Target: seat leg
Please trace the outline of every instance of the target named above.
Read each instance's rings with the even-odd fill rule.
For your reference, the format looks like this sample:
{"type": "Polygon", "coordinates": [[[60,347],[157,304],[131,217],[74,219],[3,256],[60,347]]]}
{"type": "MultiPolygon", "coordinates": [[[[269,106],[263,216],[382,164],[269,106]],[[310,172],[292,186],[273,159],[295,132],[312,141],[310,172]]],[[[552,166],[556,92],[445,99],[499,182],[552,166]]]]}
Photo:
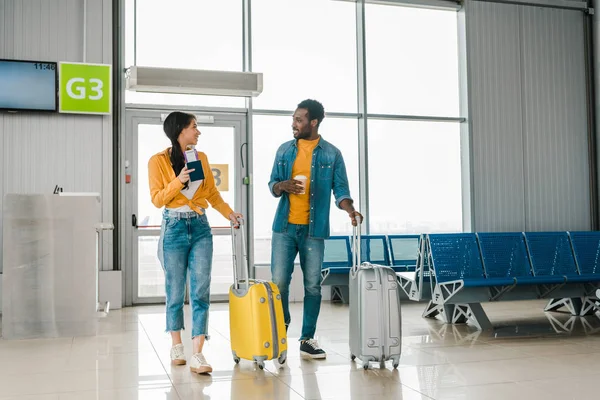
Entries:
{"type": "Polygon", "coordinates": [[[446,304],[443,306],[442,317],[444,322],[448,324],[460,324],[465,323],[468,321],[466,319],[462,319],[460,318],[456,320],[454,320],[454,316],[456,312],[457,305],[453,304],[446,304]]]}
{"type": "Polygon", "coordinates": [[[581,309],[579,315],[582,316],[586,316],[593,315],[597,312],[600,311],[600,304],[598,304],[598,298],[594,297],[584,297],[581,299],[582,303],[581,309]]]}
{"type": "Polygon", "coordinates": [[[338,288],[341,295],[342,303],[345,304],[349,304],[349,286],[347,285],[343,285],[345,286],[339,286],[338,288]]]}
{"type": "Polygon", "coordinates": [[[349,302],[349,286],[345,285],[332,285],[331,288],[331,299],[332,303],[337,303],[348,304],[349,302]]]}
{"type": "Polygon", "coordinates": [[[557,299],[551,299],[543,310],[547,312],[552,311],[557,311],[563,307],[564,307],[569,311],[571,315],[576,316],[580,315],[582,310],[583,302],[581,298],[561,298],[557,299]]]}
{"type": "Polygon", "coordinates": [[[463,321],[469,323],[469,322],[476,326],[480,330],[484,331],[494,329],[480,303],[469,303],[467,304],[456,304],[452,318],[452,323],[460,323],[463,321]]]}
{"type": "Polygon", "coordinates": [[[454,304],[446,304],[444,305],[436,304],[430,301],[427,306],[422,315],[423,318],[435,318],[439,315],[444,323],[451,324],[452,322],[452,317],[454,312],[455,306],[454,304]]]}
{"type": "Polygon", "coordinates": [[[334,303],[338,303],[343,302],[337,286],[333,285],[331,287],[331,302],[334,303]]]}
{"type": "Polygon", "coordinates": [[[442,305],[439,305],[432,302],[434,301],[429,301],[422,315],[423,318],[434,318],[439,314],[442,312],[442,305]]]}

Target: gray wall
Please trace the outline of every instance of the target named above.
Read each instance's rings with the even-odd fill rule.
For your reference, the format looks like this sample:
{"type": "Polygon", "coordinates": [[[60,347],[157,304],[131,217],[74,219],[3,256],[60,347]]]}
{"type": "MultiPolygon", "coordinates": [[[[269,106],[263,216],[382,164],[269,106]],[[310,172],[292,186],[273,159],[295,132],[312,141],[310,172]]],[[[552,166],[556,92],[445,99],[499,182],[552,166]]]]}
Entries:
{"type": "MultiPolygon", "coordinates": [[[[594,46],[592,50],[593,51],[594,63],[593,67],[595,80],[595,85],[594,89],[595,101],[596,134],[596,138],[600,138],[600,93],[600,14],[598,8],[600,5],[600,0],[594,0],[591,2],[596,11],[593,17],[593,30],[594,46]]],[[[600,163],[600,140],[596,139],[596,148],[597,163],[600,163]]],[[[598,179],[596,183],[600,186],[600,174],[597,174],[596,178],[598,179]]]]}
{"type": "MultiPolygon", "coordinates": [[[[100,192],[103,199],[103,220],[112,223],[112,118],[108,116],[91,116],[26,113],[12,114],[0,113],[0,207],[5,193],[51,193],[57,183],[67,191],[87,191],[100,192]]],[[[0,58],[82,62],[84,58],[84,7],[86,11],[86,62],[112,64],[112,13],[110,0],[88,0],[85,8],[83,0],[0,0],[0,58]]],[[[103,269],[112,269],[112,233],[105,233],[103,240],[103,269]]],[[[2,232],[0,215],[0,240],[2,232]]],[[[0,272],[2,258],[0,252],[0,272]]]]}
{"type": "Polygon", "coordinates": [[[472,152],[471,160],[472,220],[471,231],[567,230],[590,229],[589,171],[587,141],[587,114],[584,42],[584,12],[578,11],[494,3],[469,0],[465,3],[469,110],[469,124],[472,152]]]}

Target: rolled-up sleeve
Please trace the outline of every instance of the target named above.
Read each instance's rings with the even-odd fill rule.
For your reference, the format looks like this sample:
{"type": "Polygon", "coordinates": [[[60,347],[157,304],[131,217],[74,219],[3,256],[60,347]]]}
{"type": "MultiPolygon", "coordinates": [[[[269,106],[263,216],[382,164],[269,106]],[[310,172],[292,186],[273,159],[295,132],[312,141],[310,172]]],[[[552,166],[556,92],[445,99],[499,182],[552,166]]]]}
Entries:
{"type": "Polygon", "coordinates": [[[278,183],[282,181],[281,177],[279,176],[278,167],[279,150],[278,150],[275,157],[269,182],[268,185],[271,193],[275,198],[281,197],[282,194],[277,195],[274,191],[274,186],[278,183]]]}
{"type": "Polygon", "coordinates": [[[336,206],[341,209],[340,204],[343,200],[350,199],[352,202],[353,200],[350,195],[349,185],[348,180],[347,173],[344,160],[342,154],[339,152],[337,153],[335,162],[334,166],[333,177],[333,192],[336,202],[336,206]]]}

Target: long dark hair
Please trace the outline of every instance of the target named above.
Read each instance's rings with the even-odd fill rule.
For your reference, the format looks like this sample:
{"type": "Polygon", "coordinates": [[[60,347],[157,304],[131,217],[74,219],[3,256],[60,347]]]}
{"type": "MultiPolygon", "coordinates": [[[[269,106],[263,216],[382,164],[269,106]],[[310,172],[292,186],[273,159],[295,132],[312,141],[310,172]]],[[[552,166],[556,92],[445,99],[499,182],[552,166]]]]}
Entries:
{"type": "MultiPolygon", "coordinates": [[[[170,159],[175,175],[178,176],[185,165],[185,159],[180,145],[178,139],[183,129],[189,126],[192,121],[195,120],[195,116],[184,112],[175,111],[168,115],[163,124],[163,129],[166,135],[170,140],[172,144],[170,159]]],[[[185,188],[189,187],[187,181],[184,186],[185,188]]]]}

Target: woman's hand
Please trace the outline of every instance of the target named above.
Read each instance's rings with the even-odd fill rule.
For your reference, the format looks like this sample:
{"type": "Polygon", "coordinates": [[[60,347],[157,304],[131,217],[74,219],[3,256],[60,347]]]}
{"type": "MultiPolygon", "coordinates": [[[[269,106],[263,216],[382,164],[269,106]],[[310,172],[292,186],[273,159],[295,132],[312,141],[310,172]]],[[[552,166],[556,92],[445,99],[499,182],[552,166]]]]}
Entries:
{"type": "Polygon", "coordinates": [[[240,213],[232,212],[229,216],[229,218],[231,222],[234,226],[234,228],[238,229],[240,227],[240,223],[243,223],[243,215],[240,213]]]}
{"type": "Polygon", "coordinates": [[[179,175],[177,178],[184,184],[190,180],[190,176],[189,175],[190,173],[195,171],[195,169],[188,169],[187,166],[184,166],[179,175]]]}

